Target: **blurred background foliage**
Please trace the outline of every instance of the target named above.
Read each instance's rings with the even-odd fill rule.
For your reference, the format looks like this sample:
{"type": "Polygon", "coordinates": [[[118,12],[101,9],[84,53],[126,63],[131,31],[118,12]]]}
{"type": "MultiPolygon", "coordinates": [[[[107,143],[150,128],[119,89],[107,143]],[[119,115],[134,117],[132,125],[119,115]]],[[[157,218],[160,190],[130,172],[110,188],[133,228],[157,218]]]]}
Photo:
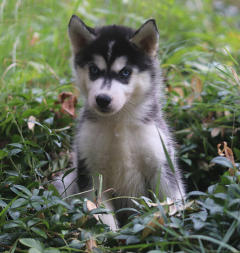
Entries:
{"type": "MultiPolygon", "coordinates": [[[[69,60],[71,55],[67,33],[67,26],[69,19],[73,13],[77,14],[90,26],[110,24],[114,23],[133,27],[137,27],[148,18],[154,17],[158,24],[160,35],[160,42],[159,55],[166,87],[167,99],[165,107],[169,121],[173,128],[179,144],[181,166],[185,172],[190,190],[196,188],[204,190],[212,182],[218,180],[218,175],[224,172],[209,165],[209,161],[217,154],[216,145],[224,140],[235,151],[236,160],[240,160],[239,127],[240,118],[239,111],[239,82],[238,75],[240,54],[239,49],[240,36],[239,29],[240,24],[239,5],[238,1],[209,0],[202,0],[189,1],[184,0],[142,1],[127,0],[119,1],[102,0],[96,1],[57,1],[3,0],[0,5],[0,26],[1,38],[0,43],[1,59],[0,73],[1,77],[0,114],[0,142],[2,162],[2,167],[12,169],[12,162],[16,160],[21,164],[28,159],[28,166],[21,165],[18,170],[23,171],[30,166],[33,170],[37,162],[46,162],[43,168],[52,167],[52,153],[58,153],[63,150],[61,145],[66,145],[65,149],[69,150],[70,133],[69,129],[50,134],[46,127],[57,128],[72,126],[73,122],[68,116],[61,117],[57,111],[61,105],[57,104],[59,92],[69,90],[79,93],[71,87],[73,82],[69,60]],[[24,147],[24,155],[13,154],[11,159],[7,158],[7,152],[12,150],[11,143],[21,143],[24,147]],[[28,129],[26,120],[33,115],[43,126],[37,125],[34,133],[28,129]],[[33,153],[31,145],[38,149],[37,154],[33,153]]],[[[7,173],[2,170],[3,177],[7,173]]]]}

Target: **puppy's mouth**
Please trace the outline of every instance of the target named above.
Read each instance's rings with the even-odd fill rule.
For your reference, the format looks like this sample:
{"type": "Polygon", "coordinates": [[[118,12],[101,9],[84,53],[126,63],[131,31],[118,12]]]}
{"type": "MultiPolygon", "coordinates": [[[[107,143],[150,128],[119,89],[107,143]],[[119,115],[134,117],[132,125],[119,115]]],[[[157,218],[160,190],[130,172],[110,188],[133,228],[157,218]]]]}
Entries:
{"type": "Polygon", "coordinates": [[[99,108],[97,105],[94,109],[97,114],[101,116],[111,116],[117,113],[118,111],[111,108],[112,107],[103,108],[99,108]]]}

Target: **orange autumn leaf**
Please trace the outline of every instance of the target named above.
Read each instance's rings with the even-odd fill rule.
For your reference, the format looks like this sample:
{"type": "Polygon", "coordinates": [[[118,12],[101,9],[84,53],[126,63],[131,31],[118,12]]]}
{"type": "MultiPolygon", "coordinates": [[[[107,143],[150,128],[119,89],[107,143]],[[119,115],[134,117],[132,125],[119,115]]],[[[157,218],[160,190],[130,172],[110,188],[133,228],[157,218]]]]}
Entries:
{"type": "Polygon", "coordinates": [[[58,99],[61,105],[61,112],[64,113],[71,115],[72,117],[76,117],[75,108],[77,103],[77,99],[76,96],[74,96],[72,92],[63,92],[59,94],[58,99]]]}

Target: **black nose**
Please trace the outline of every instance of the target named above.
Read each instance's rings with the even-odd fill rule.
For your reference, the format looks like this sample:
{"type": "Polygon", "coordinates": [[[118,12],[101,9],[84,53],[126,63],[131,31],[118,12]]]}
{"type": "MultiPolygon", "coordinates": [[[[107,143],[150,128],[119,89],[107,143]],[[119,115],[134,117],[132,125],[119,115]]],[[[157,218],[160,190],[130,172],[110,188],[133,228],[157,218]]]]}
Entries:
{"type": "Polygon", "coordinates": [[[101,94],[96,97],[96,102],[98,106],[102,109],[106,109],[110,103],[112,99],[108,95],[104,94],[101,94]]]}

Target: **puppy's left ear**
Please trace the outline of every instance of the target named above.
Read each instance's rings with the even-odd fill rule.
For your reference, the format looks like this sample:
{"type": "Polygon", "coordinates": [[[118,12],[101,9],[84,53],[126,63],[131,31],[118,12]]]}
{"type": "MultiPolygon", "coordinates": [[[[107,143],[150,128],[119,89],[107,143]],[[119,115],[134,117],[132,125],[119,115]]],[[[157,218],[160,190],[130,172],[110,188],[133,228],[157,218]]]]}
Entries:
{"type": "Polygon", "coordinates": [[[130,40],[133,43],[139,48],[149,55],[150,56],[155,57],[157,54],[159,42],[159,35],[155,20],[153,19],[149,19],[138,29],[130,40]]]}
{"type": "Polygon", "coordinates": [[[68,32],[70,40],[72,45],[73,53],[75,53],[75,54],[79,52],[92,41],[95,39],[95,32],[93,28],[87,26],[78,16],[74,15],[73,15],[70,20],[68,27],[68,32]]]}

